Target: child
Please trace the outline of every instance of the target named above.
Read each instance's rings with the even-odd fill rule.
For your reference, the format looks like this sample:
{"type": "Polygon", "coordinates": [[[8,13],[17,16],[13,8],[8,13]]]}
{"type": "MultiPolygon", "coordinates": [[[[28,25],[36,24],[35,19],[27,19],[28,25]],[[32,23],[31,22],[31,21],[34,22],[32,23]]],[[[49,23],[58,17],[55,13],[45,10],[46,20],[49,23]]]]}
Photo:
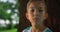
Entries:
{"type": "Polygon", "coordinates": [[[30,21],[32,26],[31,25],[30,29],[26,29],[22,31],[24,32],[52,32],[49,28],[44,25],[44,19],[45,21],[48,17],[47,9],[45,4],[44,1],[40,0],[30,0],[27,5],[27,7],[26,18],[30,21]]]}

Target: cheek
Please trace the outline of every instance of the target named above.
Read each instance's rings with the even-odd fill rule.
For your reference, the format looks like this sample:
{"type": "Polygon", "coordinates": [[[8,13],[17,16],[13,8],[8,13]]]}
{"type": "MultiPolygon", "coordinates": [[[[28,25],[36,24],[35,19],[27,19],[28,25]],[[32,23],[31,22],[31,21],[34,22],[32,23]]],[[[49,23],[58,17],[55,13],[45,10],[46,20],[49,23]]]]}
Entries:
{"type": "Polygon", "coordinates": [[[31,14],[29,14],[29,21],[32,22],[33,22],[33,15],[31,14]]]}
{"type": "Polygon", "coordinates": [[[33,18],[33,13],[29,13],[29,18],[33,18]]]}
{"type": "Polygon", "coordinates": [[[39,20],[41,20],[39,21],[44,20],[45,16],[44,13],[40,13],[39,16],[39,20]]]}
{"type": "Polygon", "coordinates": [[[33,19],[32,18],[32,16],[33,15],[29,14],[29,20],[33,19]]]}
{"type": "Polygon", "coordinates": [[[44,15],[43,13],[43,19],[45,20],[47,18],[45,13],[44,15]]]}

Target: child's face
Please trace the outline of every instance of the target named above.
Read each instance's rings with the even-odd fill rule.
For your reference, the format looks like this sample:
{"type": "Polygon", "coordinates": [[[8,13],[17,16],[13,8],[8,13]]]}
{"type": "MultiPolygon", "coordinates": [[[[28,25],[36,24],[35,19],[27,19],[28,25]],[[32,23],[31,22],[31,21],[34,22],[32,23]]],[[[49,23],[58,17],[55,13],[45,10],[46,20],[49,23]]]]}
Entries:
{"type": "Polygon", "coordinates": [[[40,1],[36,1],[38,2],[32,2],[30,5],[26,14],[27,19],[30,20],[31,24],[34,25],[38,25],[42,24],[45,19],[47,18],[48,14],[46,12],[45,4],[41,2],[40,4],[40,1]]]}

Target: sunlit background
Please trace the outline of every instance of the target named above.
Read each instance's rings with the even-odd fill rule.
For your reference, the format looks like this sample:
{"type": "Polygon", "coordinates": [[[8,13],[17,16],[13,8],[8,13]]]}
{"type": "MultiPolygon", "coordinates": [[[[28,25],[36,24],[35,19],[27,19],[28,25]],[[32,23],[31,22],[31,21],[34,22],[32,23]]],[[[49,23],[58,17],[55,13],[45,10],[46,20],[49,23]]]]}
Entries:
{"type": "Polygon", "coordinates": [[[0,32],[17,32],[17,28],[19,23],[19,13],[18,8],[19,4],[18,6],[18,0],[0,0],[0,32]]]}

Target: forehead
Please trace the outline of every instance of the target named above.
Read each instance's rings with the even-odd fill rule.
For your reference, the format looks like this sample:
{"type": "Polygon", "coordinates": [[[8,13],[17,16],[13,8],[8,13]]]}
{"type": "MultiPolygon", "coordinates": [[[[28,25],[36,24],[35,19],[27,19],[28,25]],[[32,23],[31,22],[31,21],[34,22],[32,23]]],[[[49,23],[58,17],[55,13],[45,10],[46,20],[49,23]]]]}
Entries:
{"type": "Polygon", "coordinates": [[[44,8],[45,6],[45,4],[43,2],[39,1],[34,1],[36,2],[31,2],[29,6],[29,7],[33,8],[31,7],[40,7],[44,8]]]}

